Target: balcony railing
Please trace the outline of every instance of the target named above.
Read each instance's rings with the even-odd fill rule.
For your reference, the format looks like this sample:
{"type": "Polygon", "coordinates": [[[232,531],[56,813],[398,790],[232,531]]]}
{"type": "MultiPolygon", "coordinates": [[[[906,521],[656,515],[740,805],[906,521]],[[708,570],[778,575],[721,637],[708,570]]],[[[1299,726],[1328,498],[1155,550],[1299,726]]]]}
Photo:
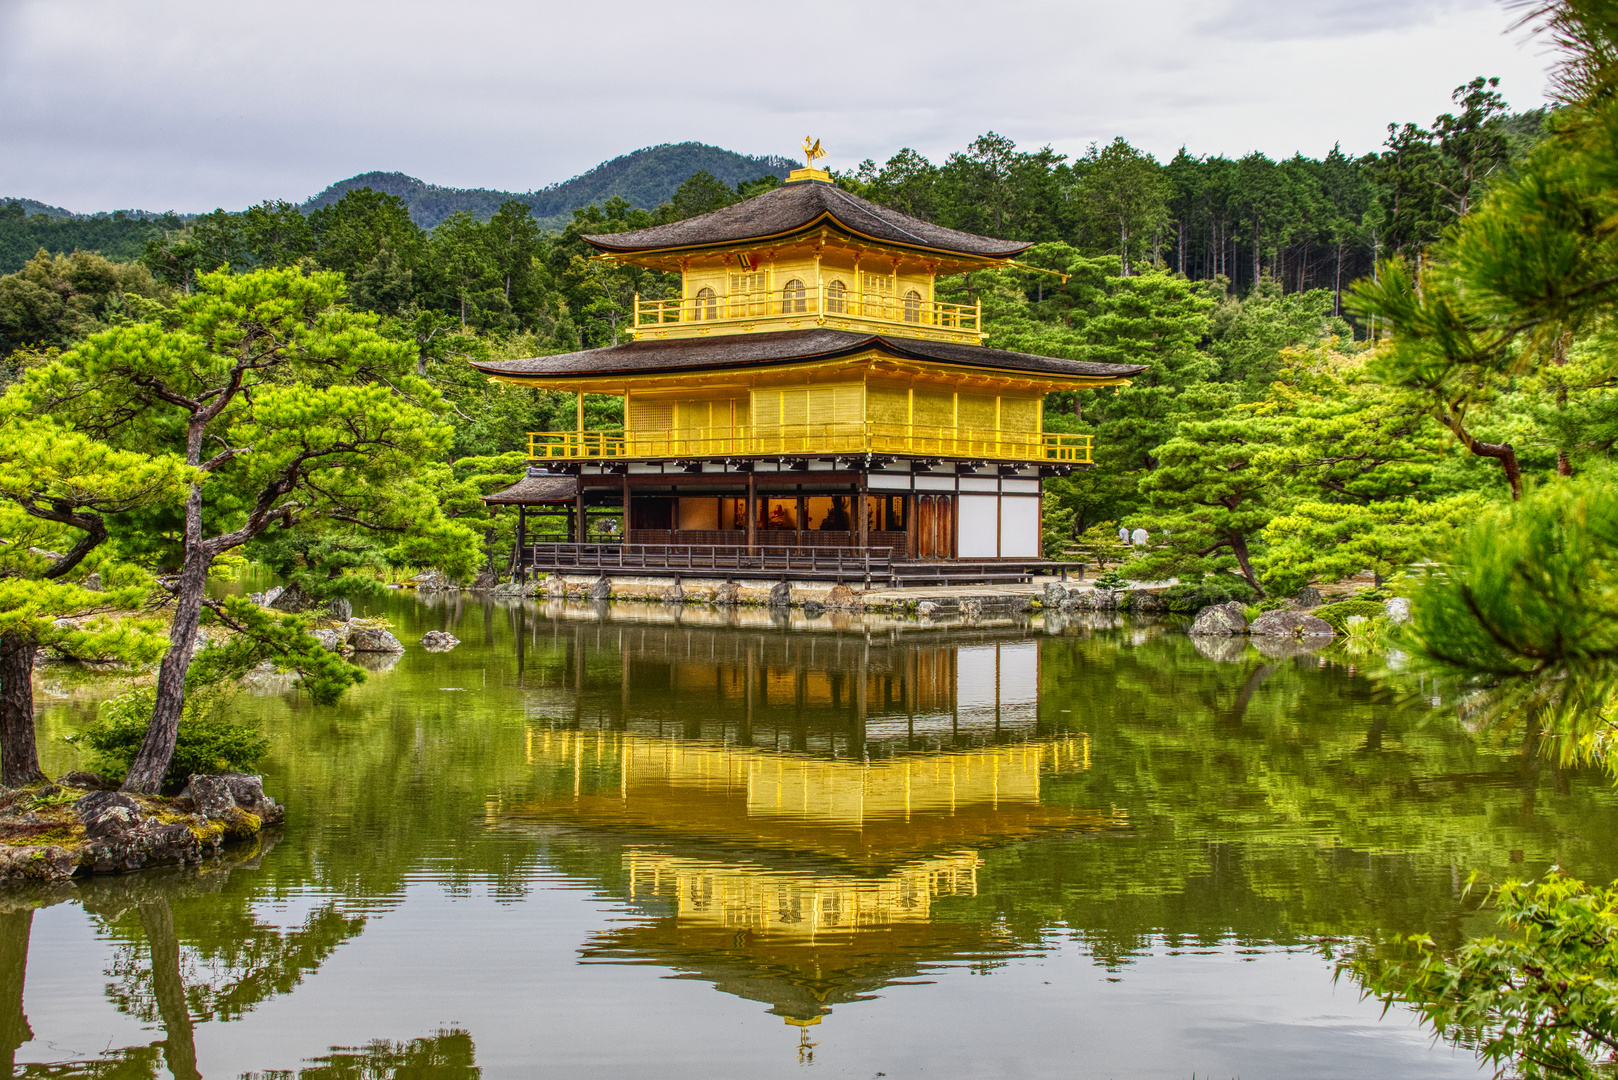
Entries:
{"type": "Polygon", "coordinates": [[[1054,434],[862,421],[763,426],[714,427],[620,433],[591,431],[529,433],[529,458],[545,460],[649,459],[874,453],[1078,464],[1092,464],[1093,436],[1086,434],[1054,434]]]}
{"type": "Polygon", "coordinates": [[[800,289],[730,294],[707,293],[693,297],[656,300],[635,299],[635,324],[636,333],[677,326],[689,330],[720,323],[789,321],[813,317],[817,322],[841,319],[885,323],[912,331],[940,330],[965,339],[981,335],[981,303],[968,305],[931,301],[913,296],[839,290],[823,285],[805,285],[800,289]]]}

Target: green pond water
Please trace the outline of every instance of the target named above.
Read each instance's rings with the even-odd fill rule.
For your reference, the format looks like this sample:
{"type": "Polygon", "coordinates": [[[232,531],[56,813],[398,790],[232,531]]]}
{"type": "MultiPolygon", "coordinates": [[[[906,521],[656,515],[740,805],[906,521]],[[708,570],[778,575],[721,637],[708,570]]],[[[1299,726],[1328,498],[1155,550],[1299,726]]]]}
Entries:
{"type": "MultiPolygon", "coordinates": [[[[1518,747],[1479,743],[1417,680],[1380,691],[1339,645],[1317,654],[1193,640],[1171,627],[1099,618],[932,626],[879,618],[520,603],[391,594],[369,610],[387,616],[410,650],[332,707],[318,708],[272,677],[235,700],[272,738],[265,787],[289,807],[283,832],[215,867],[89,880],[50,894],[0,898],[0,1046],[14,1073],[33,1076],[694,1077],[860,1076],[1265,1078],[1478,1076],[1478,1061],[1333,979],[1333,956],[1366,936],[1424,930],[1449,943],[1490,928],[1464,893],[1468,876],[1535,875],[1555,864],[1596,879],[1618,878],[1618,798],[1604,776],[1558,770],[1518,747]],[[428,629],[449,629],[465,643],[438,655],[416,645],[428,629]]],[[[104,686],[46,668],[37,689],[47,769],[81,765],[64,736],[90,719],[104,686]]]]}

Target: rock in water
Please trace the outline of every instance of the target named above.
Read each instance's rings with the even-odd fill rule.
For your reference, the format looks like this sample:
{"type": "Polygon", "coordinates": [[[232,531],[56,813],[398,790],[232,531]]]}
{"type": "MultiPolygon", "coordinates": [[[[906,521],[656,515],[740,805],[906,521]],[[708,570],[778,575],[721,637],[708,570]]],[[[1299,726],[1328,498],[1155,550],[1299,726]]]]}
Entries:
{"type": "Polygon", "coordinates": [[[490,591],[499,583],[495,574],[490,571],[484,571],[477,576],[468,588],[472,591],[490,591]]]}
{"type": "Polygon", "coordinates": [[[1248,630],[1244,607],[1237,601],[1207,606],[1199,611],[1189,632],[1192,636],[1233,636],[1245,634],[1248,630]]]}
{"type": "Polygon", "coordinates": [[[733,581],[727,581],[722,584],[716,592],[713,601],[716,606],[733,607],[737,605],[739,598],[739,585],[733,581]]]}
{"type": "Polygon", "coordinates": [[[446,652],[459,645],[461,640],[444,631],[435,630],[427,633],[421,639],[422,646],[429,651],[436,652],[446,652]]]}
{"type": "Polygon", "coordinates": [[[790,606],[791,594],[790,586],[785,582],[777,582],[771,589],[768,599],[768,606],[773,608],[790,606]]]}
{"type": "Polygon", "coordinates": [[[1407,598],[1395,597],[1384,602],[1384,610],[1387,618],[1392,625],[1401,625],[1411,621],[1411,607],[1410,602],[1407,598]]]}
{"type": "Polygon", "coordinates": [[[593,601],[601,601],[610,599],[612,587],[610,580],[603,574],[589,587],[588,598],[593,601]]]}
{"type": "Polygon", "coordinates": [[[265,606],[277,610],[292,613],[301,613],[319,605],[318,602],[295,585],[285,588],[273,601],[267,599],[265,606]]]}
{"type": "Polygon", "coordinates": [[[1264,613],[1254,620],[1248,632],[1256,636],[1279,637],[1330,637],[1335,633],[1330,624],[1317,617],[1297,611],[1276,610],[1264,613]]]}
{"type": "Polygon", "coordinates": [[[1067,598],[1067,591],[1060,582],[1050,581],[1043,586],[1042,603],[1047,609],[1058,610],[1067,598]]]}
{"type": "Polygon", "coordinates": [[[1294,602],[1299,608],[1310,609],[1321,606],[1323,598],[1319,590],[1312,586],[1306,586],[1300,589],[1294,598],[1294,602]]]}
{"type": "Polygon", "coordinates": [[[349,639],[349,643],[356,652],[391,653],[401,653],[405,651],[403,646],[392,633],[384,629],[372,627],[359,627],[354,629],[349,639]]]}
{"type": "Polygon", "coordinates": [[[308,632],[328,651],[333,652],[340,651],[345,641],[344,635],[333,629],[316,629],[308,632]]]}
{"type": "Polygon", "coordinates": [[[1138,613],[1160,613],[1167,610],[1167,605],[1157,593],[1144,590],[1134,590],[1130,592],[1132,602],[1131,611],[1138,613]]]}
{"type": "Polygon", "coordinates": [[[418,591],[441,591],[447,589],[450,584],[446,576],[442,571],[435,569],[430,569],[417,574],[412,580],[418,591]]]}
{"type": "Polygon", "coordinates": [[[262,777],[254,774],[227,773],[215,775],[192,774],[180,797],[190,799],[200,815],[207,819],[232,820],[240,810],[253,814],[265,825],[281,823],[285,818],[285,809],[263,791],[262,777]]]}
{"type": "Polygon", "coordinates": [[[353,617],[353,609],[351,601],[345,598],[338,597],[327,601],[326,608],[328,614],[334,619],[345,621],[353,617]]]}
{"type": "Polygon", "coordinates": [[[969,598],[960,602],[959,608],[961,616],[965,619],[974,620],[982,616],[983,603],[981,599],[969,598]]]}
{"type": "Polygon", "coordinates": [[[264,607],[271,607],[286,589],[282,586],[274,586],[261,594],[257,593],[251,595],[250,599],[264,607]]]}
{"type": "Polygon", "coordinates": [[[681,581],[676,578],[672,586],[662,591],[659,598],[662,603],[669,604],[677,604],[686,602],[686,595],[681,581]]]}
{"type": "Polygon", "coordinates": [[[824,614],[826,610],[826,606],[817,601],[809,600],[804,603],[803,607],[803,611],[806,617],[812,619],[817,618],[824,614]]]}

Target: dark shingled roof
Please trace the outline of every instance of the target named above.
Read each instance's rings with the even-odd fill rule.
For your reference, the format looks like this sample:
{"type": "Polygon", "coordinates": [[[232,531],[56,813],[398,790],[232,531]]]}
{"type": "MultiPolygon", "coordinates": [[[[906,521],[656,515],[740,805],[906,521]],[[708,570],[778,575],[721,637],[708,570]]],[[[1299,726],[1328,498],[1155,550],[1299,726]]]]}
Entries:
{"type": "Polygon", "coordinates": [[[1128,378],[1146,370],[1146,365],[1121,365],[1053,358],[970,345],[929,341],[823,328],[807,330],[637,342],[552,356],[504,361],[474,362],[472,366],[486,374],[513,377],[556,378],[654,374],[697,370],[767,366],[847,356],[875,347],[901,358],[950,363],[998,370],[1065,377],[1128,378]]]}
{"type": "Polygon", "coordinates": [[[624,253],[706,246],[788,235],[829,216],[854,233],[900,245],[983,258],[1009,258],[1033,246],[1028,242],[994,239],[937,226],[870,202],[823,181],[798,181],[707,214],[651,228],[610,234],[588,235],[583,238],[603,251],[624,253]]]}
{"type": "Polygon", "coordinates": [[[578,479],[571,476],[526,476],[510,487],[483,497],[484,503],[500,505],[547,503],[573,501],[578,491],[578,479]]]}

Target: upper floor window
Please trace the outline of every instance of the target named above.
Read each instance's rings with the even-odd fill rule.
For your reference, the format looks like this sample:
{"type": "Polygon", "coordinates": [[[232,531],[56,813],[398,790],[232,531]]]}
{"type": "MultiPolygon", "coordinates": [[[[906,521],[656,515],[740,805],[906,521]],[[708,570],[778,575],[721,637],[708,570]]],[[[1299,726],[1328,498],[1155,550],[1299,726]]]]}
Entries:
{"type": "Polygon", "coordinates": [[[733,298],[747,299],[749,294],[760,293],[767,291],[766,274],[761,272],[735,273],[729,274],[730,284],[730,292],[733,298]]]}
{"type": "Polygon", "coordinates": [[[710,287],[702,287],[695,296],[695,318],[702,321],[719,319],[718,296],[714,289],[710,287]]]}
{"type": "Polygon", "coordinates": [[[826,286],[826,310],[831,313],[844,313],[847,309],[846,295],[847,291],[845,284],[840,280],[833,280],[826,286]]]}
{"type": "Polygon", "coordinates": [[[801,313],[807,311],[806,298],[806,285],[800,280],[795,278],[788,281],[782,289],[782,314],[801,313]]]}
{"type": "Polygon", "coordinates": [[[919,323],[921,319],[922,298],[918,291],[913,289],[906,292],[903,299],[903,321],[913,323],[919,323]]]}

